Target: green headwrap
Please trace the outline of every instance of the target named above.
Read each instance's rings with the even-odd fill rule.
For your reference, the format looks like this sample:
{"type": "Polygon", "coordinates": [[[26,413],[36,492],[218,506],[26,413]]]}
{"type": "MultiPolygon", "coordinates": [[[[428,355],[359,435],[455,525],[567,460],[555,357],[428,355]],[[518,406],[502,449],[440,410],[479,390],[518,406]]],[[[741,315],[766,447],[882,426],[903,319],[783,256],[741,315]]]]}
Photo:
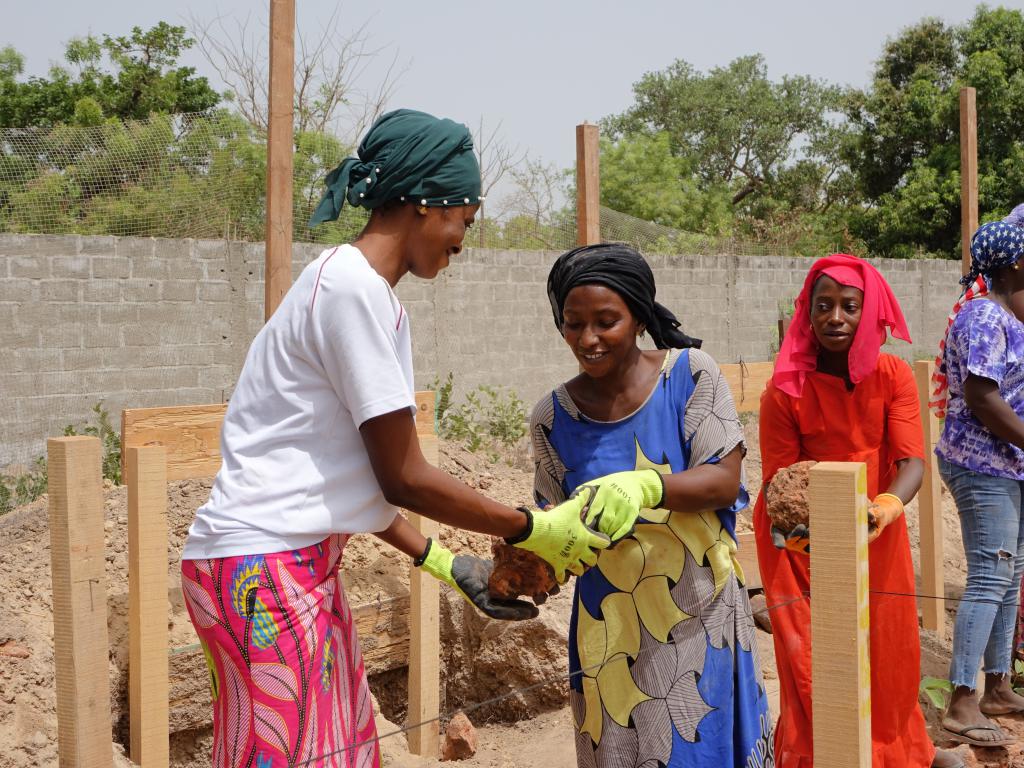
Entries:
{"type": "Polygon", "coordinates": [[[383,114],[372,126],[357,149],[358,157],[345,160],[327,176],[325,193],[310,221],[310,226],[337,219],[345,202],[351,205],[372,209],[394,199],[407,200],[424,206],[449,206],[477,204],[481,201],[481,175],[468,128],[451,120],[437,118],[422,112],[403,109],[383,114]]]}

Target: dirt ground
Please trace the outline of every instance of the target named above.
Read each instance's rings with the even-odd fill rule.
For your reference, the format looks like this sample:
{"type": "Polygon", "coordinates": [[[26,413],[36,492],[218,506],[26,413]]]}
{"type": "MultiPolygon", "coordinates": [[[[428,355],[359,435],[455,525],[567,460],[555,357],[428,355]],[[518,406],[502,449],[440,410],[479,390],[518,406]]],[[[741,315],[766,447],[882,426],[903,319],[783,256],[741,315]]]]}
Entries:
{"type": "MultiPolygon", "coordinates": [[[[45,497],[0,519],[0,609],[5,620],[0,628],[0,767],[57,766],[48,529],[45,497]]],[[[564,636],[570,605],[569,595],[560,595],[542,609],[542,617],[519,628],[482,621],[467,614],[455,620],[460,605],[449,601],[441,624],[474,636],[473,645],[444,648],[445,716],[530,680],[544,680],[564,673],[564,636]],[[537,650],[544,659],[525,673],[520,669],[537,650]],[[471,674],[459,671],[472,666],[471,674]]],[[[539,695],[507,699],[507,703],[469,712],[478,729],[479,752],[463,764],[470,768],[570,768],[575,765],[570,714],[565,705],[565,684],[541,686],[539,695]]],[[[126,489],[108,487],[105,492],[112,696],[116,713],[126,712],[125,690],[127,582],[126,489]]],[[[408,582],[406,560],[367,537],[357,537],[345,553],[346,588],[353,605],[404,591],[408,582]]],[[[441,464],[446,470],[502,502],[520,504],[530,499],[531,475],[524,453],[512,457],[513,465],[489,463],[481,456],[444,444],[441,464]]],[[[379,727],[386,765],[396,768],[426,768],[439,762],[409,755],[404,734],[390,735],[404,719],[401,670],[374,678],[370,683],[381,704],[379,727]]],[[[193,512],[206,498],[208,482],[187,481],[170,486],[170,576],[177,581],[180,549],[193,512]]],[[[962,592],[966,573],[955,506],[944,492],[947,596],[956,599],[962,592]]],[[[1020,738],[1020,744],[1007,750],[960,749],[969,766],[1024,768],[1024,720],[1011,717],[998,720],[1020,738]]],[[[183,768],[209,765],[209,729],[177,733],[172,740],[172,766],[183,768]]],[[[943,678],[948,674],[949,640],[939,641],[933,633],[922,631],[922,674],[943,678]]],[[[778,685],[770,635],[757,633],[763,673],[773,708],[778,711],[778,685]]],[[[759,489],[760,470],[755,419],[746,419],[749,452],[745,465],[747,485],[753,499],[759,489]]],[[[447,530],[441,537],[452,549],[487,551],[487,538],[447,530]]],[[[194,642],[194,632],[181,612],[170,617],[172,649],[194,642]]],[[[907,508],[915,563],[917,559],[916,503],[907,508]]],[[[126,715],[118,714],[113,724],[115,737],[123,743],[127,735],[126,715]]],[[[922,704],[938,743],[937,714],[928,704],[922,704]]],[[[956,601],[946,602],[949,638],[956,601]]],[[[129,765],[118,745],[114,745],[117,765],[129,765]]],[[[749,519],[740,520],[739,530],[750,529],[749,519]]]]}

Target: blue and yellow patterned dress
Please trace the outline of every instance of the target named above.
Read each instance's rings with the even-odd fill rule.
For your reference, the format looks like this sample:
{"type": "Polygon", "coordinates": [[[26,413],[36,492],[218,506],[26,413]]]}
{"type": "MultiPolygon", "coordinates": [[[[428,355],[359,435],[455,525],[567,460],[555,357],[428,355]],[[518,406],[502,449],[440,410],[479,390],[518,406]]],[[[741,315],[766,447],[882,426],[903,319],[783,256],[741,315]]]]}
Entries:
{"type": "MultiPolygon", "coordinates": [[[[579,768],[669,767],[762,768],[774,765],[770,717],[760,671],[752,617],[735,552],[735,516],[748,502],[743,489],[733,508],[690,513],[645,509],[633,534],[600,554],[597,564],[576,581],[569,640],[570,696],[576,729],[576,749],[579,768]]],[[[561,502],[578,484],[613,472],[650,467],[672,473],[720,459],[742,442],[742,431],[728,387],[712,357],[698,350],[669,351],[656,386],[644,404],[628,417],[612,422],[594,421],[581,414],[563,385],[539,402],[530,423],[536,465],[535,496],[540,506],[561,502]]]]}

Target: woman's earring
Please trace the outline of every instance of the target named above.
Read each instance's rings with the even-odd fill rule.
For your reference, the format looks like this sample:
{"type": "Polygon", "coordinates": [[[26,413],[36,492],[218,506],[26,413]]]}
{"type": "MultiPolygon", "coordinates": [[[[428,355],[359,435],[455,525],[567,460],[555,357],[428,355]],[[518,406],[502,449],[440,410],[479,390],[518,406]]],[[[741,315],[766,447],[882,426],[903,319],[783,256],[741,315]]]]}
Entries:
{"type": "Polygon", "coordinates": [[[419,206],[417,210],[422,215],[426,215],[427,211],[428,210],[426,206],[419,206]]]}

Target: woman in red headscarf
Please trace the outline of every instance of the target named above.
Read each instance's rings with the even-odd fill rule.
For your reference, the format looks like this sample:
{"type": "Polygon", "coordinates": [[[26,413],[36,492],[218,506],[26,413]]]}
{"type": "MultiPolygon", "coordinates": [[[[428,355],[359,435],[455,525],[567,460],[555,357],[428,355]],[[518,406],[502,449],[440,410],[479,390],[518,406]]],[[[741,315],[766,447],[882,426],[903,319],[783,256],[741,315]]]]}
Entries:
{"type": "Polygon", "coordinates": [[[924,453],[917,391],[911,368],[899,358],[879,352],[889,327],[896,338],[911,341],[903,314],[888,284],[872,265],[851,255],[837,254],[816,261],[807,276],[769,384],[761,399],[760,432],[763,484],[754,512],[759,564],[769,605],[780,605],[772,611],[773,636],[781,688],[781,713],[776,732],[775,753],[778,768],[812,768],[810,588],[807,533],[773,530],[766,511],[765,490],[778,469],[806,460],[865,462],[873,522],[870,532],[870,630],[873,768],[953,768],[963,764],[954,754],[936,751],[928,737],[918,700],[920,650],[915,599],[914,575],[903,506],[915,496],[922,482],[924,453]]]}

